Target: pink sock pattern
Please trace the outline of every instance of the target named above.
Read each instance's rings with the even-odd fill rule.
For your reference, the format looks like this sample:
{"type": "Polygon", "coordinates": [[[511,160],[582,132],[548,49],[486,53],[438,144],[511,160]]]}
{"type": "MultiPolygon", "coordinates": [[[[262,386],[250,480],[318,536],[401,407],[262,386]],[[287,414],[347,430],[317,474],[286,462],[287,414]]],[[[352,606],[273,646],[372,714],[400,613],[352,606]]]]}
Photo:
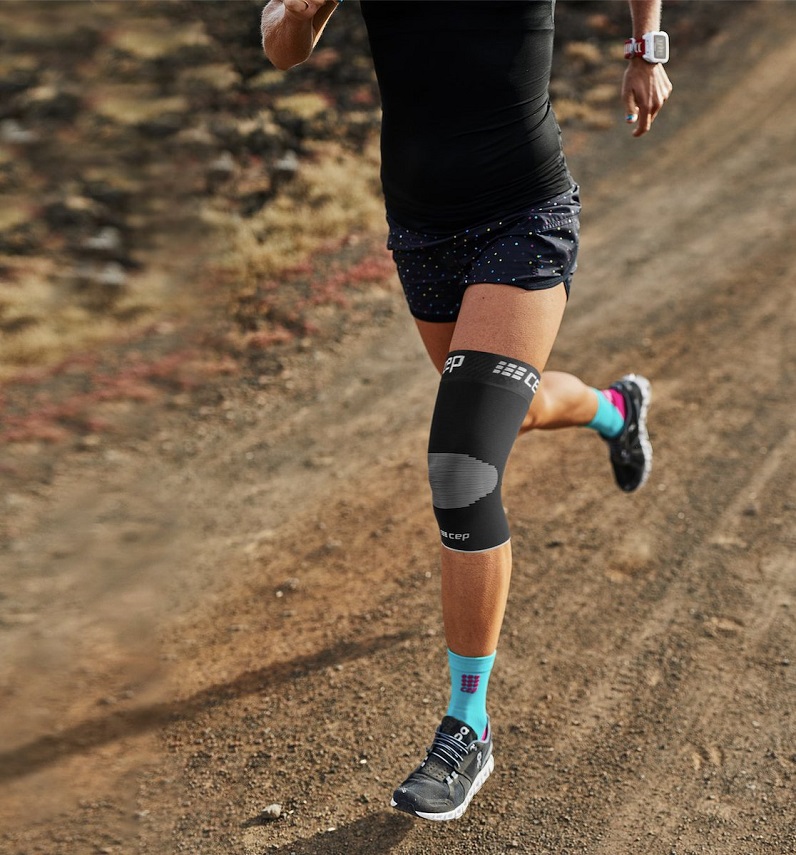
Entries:
{"type": "Polygon", "coordinates": [[[478,690],[480,679],[480,675],[475,674],[475,675],[466,674],[461,676],[461,691],[466,693],[473,694],[478,690]]]}
{"type": "Polygon", "coordinates": [[[626,406],[624,397],[616,389],[607,389],[605,390],[601,390],[603,395],[614,405],[619,412],[623,420],[626,418],[626,406]]]}

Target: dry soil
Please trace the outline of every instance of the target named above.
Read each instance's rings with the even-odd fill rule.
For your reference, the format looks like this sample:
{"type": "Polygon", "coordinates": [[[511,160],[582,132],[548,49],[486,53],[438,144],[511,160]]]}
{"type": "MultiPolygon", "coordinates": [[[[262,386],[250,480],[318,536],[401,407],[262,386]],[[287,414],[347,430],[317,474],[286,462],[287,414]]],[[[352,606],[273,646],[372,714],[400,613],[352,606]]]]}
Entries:
{"type": "Polygon", "coordinates": [[[581,180],[585,207],[581,265],[551,365],[601,385],[632,369],[652,378],[654,398],[650,419],[656,466],[646,488],[630,498],[614,489],[604,447],[591,432],[574,430],[522,438],[513,452],[504,488],[516,553],[512,592],[490,693],[496,748],[496,771],[461,821],[437,826],[389,810],[390,790],[419,759],[446,702],[445,656],[438,604],[437,548],[422,459],[437,380],[402,309],[394,278],[374,298],[375,310],[334,342],[300,348],[264,386],[226,381],[214,406],[152,406],[134,440],[107,438],[53,458],[45,482],[11,485],[5,499],[14,534],[2,555],[3,706],[0,712],[0,851],[9,855],[123,853],[504,853],[619,855],[792,855],[796,850],[795,632],[796,616],[796,433],[793,416],[796,252],[796,113],[787,101],[788,81],[796,80],[796,7],[768,2],[728,13],[719,34],[671,68],[675,94],[648,139],[630,140],[625,127],[569,135],[570,165],[581,180]],[[270,803],[282,806],[277,820],[260,816],[270,803]]]}

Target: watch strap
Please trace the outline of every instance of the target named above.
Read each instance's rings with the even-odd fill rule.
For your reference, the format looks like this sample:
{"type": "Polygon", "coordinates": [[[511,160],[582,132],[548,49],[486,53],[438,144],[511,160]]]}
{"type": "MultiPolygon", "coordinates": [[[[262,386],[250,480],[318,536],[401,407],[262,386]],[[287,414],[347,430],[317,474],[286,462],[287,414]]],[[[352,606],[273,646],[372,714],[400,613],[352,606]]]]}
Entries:
{"type": "Polygon", "coordinates": [[[624,48],[625,59],[631,59],[635,57],[640,57],[652,64],[662,64],[667,62],[669,58],[669,38],[667,33],[663,31],[652,31],[643,35],[641,39],[630,38],[625,41],[624,48]]]}

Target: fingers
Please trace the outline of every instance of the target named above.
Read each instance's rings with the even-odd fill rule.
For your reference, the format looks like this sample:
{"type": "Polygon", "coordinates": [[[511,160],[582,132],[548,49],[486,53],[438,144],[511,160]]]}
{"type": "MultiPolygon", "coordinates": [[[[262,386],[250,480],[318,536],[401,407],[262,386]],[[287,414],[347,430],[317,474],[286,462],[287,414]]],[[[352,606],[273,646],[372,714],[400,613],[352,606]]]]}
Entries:
{"type": "Polygon", "coordinates": [[[323,0],[319,2],[316,0],[283,0],[284,6],[286,11],[295,16],[305,19],[311,19],[319,8],[323,5],[323,0]]]}
{"type": "Polygon", "coordinates": [[[652,124],[671,93],[672,87],[663,65],[655,64],[653,68],[652,80],[645,106],[640,112],[638,126],[634,132],[634,136],[640,136],[650,130],[652,124]]]}
{"type": "Polygon", "coordinates": [[[637,137],[641,136],[650,130],[653,121],[657,112],[648,104],[643,104],[639,109],[636,126],[633,132],[633,136],[637,137]]]}
{"type": "Polygon", "coordinates": [[[635,125],[638,121],[641,110],[637,98],[637,92],[642,91],[635,80],[636,75],[633,71],[632,65],[629,65],[624,76],[622,90],[622,97],[625,108],[625,121],[631,125],[635,125]]]}
{"type": "Polygon", "coordinates": [[[649,131],[653,122],[671,93],[672,85],[662,65],[642,62],[638,63],[633,59],[625,72],[622,93],[626,111],[626,122],[634,125],[633,136],[640,137],[649,131]]]}
{"type": "Polygon", "coordinates": [[[628,85],[628,78],[626,74],[622,91],[622,95],[625,107],[625,119],[627,123],[632,124],[637,122],[639,110],[632,87],[628,85]]]}

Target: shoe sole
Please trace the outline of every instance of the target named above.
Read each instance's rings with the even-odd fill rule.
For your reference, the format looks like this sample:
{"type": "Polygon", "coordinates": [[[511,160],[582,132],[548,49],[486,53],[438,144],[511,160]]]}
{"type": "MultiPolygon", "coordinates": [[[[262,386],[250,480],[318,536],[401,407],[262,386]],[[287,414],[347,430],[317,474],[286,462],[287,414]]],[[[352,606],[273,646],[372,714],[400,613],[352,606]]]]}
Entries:
{"type": "MultiPolygon", "coordinates": [[[[494,756],[490,755],[485,765],[475,779],[462,804],[451,811],[439,813],[433,813],[410,810],[406,812],[423,819],[434,821],[451,821],[460,818],[467,809],[472,799],[481,788],[492,772],[494,768],[494,756]]],[[[391,799],[391,806],[400,810],[395,800],[391,799]]]]}
{"type": "Polygon", "coordinates": [[[638,422],[638,436],[644,455],[645,464],[640,482],[634,489],[626,492],[633,492],[644,486],[652,470],[653,456],[653,450],[649,438],[646,423],[648,411],[652,400],[652,394],[650,381],[642,375],[630,374],[620,379],[635,383],[641,391],[641,405],[638,422]]]}

